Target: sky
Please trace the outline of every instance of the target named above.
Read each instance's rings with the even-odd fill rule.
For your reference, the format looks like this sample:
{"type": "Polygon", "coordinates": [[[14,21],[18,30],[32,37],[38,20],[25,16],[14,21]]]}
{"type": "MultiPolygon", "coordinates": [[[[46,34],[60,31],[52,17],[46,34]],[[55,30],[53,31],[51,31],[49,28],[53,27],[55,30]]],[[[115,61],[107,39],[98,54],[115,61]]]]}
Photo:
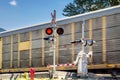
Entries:
{"type": "Polygon", "coordinates": [[[57,20],[63,18],[64,18],[66,17],[62,15],[63,11],[63,10],[67,4],[73,1],[74,0],[0,0],[0,28],[5,28],[3,29],[10,30],[20,28],[26,27],[29,26],[36,24],[38,24],[51,21],[51,12],[53,12],[53,10],[56,10],[57,14],[56,15],[57,20]]]}

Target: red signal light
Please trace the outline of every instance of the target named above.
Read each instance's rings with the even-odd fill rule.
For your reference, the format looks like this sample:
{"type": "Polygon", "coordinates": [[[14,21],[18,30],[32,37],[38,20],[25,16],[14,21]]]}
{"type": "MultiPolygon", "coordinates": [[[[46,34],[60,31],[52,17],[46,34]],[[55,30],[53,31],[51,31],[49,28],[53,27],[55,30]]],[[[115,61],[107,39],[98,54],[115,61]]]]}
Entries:
{"type": "Polygon", "coordinates": [[[57,31],[58,34],[61,35],[65,32],[64,31],[63,28],[58,28],[57,31]]]}
{"type": "Polygon", "coordinates": [[[46,34],[49,35],[51,35],[53,32],[52,28],[47,28],[46,30],[46,34]]]}

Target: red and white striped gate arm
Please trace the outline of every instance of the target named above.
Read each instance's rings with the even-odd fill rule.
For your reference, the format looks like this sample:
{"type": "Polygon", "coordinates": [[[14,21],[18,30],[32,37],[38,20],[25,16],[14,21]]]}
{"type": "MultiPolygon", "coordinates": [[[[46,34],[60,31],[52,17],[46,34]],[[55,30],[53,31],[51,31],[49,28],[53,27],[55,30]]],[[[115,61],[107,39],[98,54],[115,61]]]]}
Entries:
{"type": "MultiPolygon", "coordinates": [[[[69,63],[65,64],[58,64],[54,66],[59,67],[61,67],[59,66],[64,67],[75,66],[75,64],[74,63],[70,64],[72,63],[69,63]]],[[[53,65],[47,65],[48,69],[50,67],[53,67],[53,65]]]]}

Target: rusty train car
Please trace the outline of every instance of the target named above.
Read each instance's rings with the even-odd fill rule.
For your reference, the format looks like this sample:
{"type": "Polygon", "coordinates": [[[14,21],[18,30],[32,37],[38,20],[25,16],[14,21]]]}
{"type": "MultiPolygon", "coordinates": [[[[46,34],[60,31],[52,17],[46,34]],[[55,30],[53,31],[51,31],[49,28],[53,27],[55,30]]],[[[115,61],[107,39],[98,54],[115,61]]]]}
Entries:
{"type": "MultiPolygon", "coordinates": [[[[93,70],[110,69],[108,70],[116,69],[120,70],[120,5],[118,6],[112,7],[82,14],[74,16],[59,20],[57,20],[57,23],[58,27],[63,27],[64,31],[63,35],[57,35],[56,40],[57,41],[56,48],[56,64],[60,64],[73,63],[76,58],[77,54],[81,49],[81,45],[79,44],[71,44],[70,42],[81,38],[83,19],[85,22],[85,38],[89,39],[93,39],[97,42],[92,46],[89,47],[89,46],[85,48],[86,53],[90,51],[93,51],[93,55],[89,60],[89,64],[88,66],[89,70],[93,70]]],[[[22,72],[29,71],[30,67],[34,67],[36,71],[45,71],[51,69],[46,67],[49,64],[53,65],[53,51],[52,44],[49,42],[44,40],[43,38],[49,35],[45,34],[45,29],[50,26],[50,22],[46,22],[48,23],[44,23],[18,29],[9,31],[5,31],[0,33],[0,73],[11,72],[22,72]]],[[[76,70],[78,66],[66,67],[62,67],[60,66],[55,68],[58,70],[76,70]]]]}

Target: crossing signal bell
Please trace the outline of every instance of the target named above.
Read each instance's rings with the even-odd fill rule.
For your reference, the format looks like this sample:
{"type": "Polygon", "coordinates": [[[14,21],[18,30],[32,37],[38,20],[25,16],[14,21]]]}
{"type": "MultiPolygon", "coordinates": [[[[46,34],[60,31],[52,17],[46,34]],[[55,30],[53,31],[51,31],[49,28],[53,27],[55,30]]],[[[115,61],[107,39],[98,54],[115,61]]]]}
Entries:
{"type": "MultiPolygon", "coordinates": [[[[45,31],[47,35],[51,35],[53,32],[53,28],[50,27],[45,30],[45,31]]],[[[57,28],[56,32],[57,32],[58,35],[62,35],[64,32],[63,28],[57,28]]]]}

